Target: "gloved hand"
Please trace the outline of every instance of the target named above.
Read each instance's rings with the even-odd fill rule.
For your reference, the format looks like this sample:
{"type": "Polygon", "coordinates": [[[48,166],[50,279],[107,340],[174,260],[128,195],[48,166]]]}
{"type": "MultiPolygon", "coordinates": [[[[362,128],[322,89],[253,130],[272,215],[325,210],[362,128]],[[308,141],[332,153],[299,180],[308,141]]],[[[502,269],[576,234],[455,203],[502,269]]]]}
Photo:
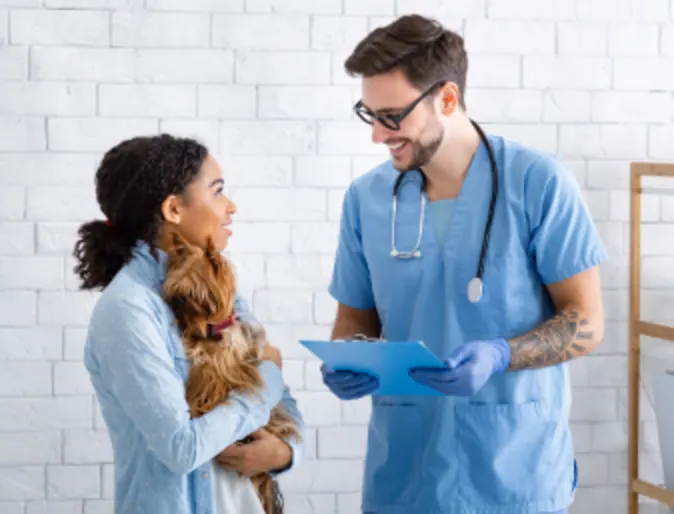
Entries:
{"type": "Polygon", "coordinates": [[[446,360],[447,368],[432,369],[424,368],[417,368],[410,370],[409,375],[417,382],[432,388],[445,395],[470,396],[482,388],[492,374],[506,370],[510,364],[511,356],[511,350],[507,341],[501,337],[491,340],[469,342],[461,346],[446,360]]]}
{"type": "Polygon", "coordinates": [[[335,370],[323,364],[321,368],[324,383],[332,393],[342,400],[351,400],[361,398],[374,392],[379,386],[379,380],[375,377],[367,374],[350,371],[335,370]]]}

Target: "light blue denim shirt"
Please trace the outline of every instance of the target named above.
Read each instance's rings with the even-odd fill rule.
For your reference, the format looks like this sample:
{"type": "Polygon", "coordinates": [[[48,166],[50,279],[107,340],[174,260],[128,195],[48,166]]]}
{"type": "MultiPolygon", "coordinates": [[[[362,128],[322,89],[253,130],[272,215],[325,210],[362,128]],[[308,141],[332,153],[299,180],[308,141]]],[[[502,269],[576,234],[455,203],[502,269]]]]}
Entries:
{"type": "MultiPolygon", "coordinates": [[[[151,255],[147,245],[139,242],[130,261],[103,292],[93,311],[88,331],[84,355],[84,361],[97,395],[113,446],[115,466],[115,514],[215,514],[211,482],[213,458],[228,446],[268,423],[271,409],[282,400],[303,431],[303,420],[283,380],[281,371],[273,362],[265,361],[259,367],[265,385],[260,398],[234,395],[230,402],[199,418],[191,419],[185,397],[185,384],[188,366],[172,313],[160,296],[165,273],[166,254],[159,252],[158,261],[151,255]]],[[[234,309],[240,317],[255,321],[245,301],[237,296],[234,309]]],[[[293,450],[293,463],[285,472],[295,468],[303,458],[303,445],[289,442],[293,450]]]]}

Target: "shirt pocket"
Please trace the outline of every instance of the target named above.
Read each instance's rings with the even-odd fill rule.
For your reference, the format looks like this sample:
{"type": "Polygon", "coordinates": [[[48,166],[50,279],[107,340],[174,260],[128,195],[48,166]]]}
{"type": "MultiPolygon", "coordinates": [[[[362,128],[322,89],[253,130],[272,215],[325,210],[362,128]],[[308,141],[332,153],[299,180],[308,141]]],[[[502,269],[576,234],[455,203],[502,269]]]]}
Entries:
{"type": "Polygon", "coordinates": [[[425,442],[422,436],[422,405],[415,399],[407,399],[403,397],[373,397],[373,411],[368,443],[368,459],[366,463],[366,481],[369,485],[364,498],[366,507],[373,509],[391,505],[411,503],[418,494],[418,479],[425,442]]]}
{"type": "Polygon", "coordinates": [[[455,405],[455,417],[458,454],[461,472],[458,476],[459,488],[466,501],[490,504],[522,504],[546,500],[556,495],[566,475],[566,457],[570,457],[570,440],[561,417],[551,415],[540,400],[520,403],[504,404],[475,404],[463,403],[455,405]]]}

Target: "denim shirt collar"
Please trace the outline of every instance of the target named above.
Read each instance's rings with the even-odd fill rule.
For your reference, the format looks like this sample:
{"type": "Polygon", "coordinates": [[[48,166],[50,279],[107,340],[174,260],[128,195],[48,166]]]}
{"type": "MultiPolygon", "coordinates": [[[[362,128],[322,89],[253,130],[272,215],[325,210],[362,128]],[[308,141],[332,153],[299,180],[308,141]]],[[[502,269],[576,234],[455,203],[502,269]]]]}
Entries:
{"type": "Polygon", "coordinates": [[[168,260],[168,255],[162,250],[156,247],[151,251],[149,244],[143,241],[138,241],[132,251],[133,261],[145,277],[147,277],[154,289],[160,290],[165,280],[168,260]]]}

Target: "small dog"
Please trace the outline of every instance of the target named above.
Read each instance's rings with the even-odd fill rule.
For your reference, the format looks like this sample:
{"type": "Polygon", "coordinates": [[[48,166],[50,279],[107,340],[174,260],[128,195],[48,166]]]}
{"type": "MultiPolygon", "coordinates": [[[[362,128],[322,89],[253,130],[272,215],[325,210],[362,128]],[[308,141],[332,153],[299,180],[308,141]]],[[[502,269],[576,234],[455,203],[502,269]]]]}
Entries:
{"type": "MultiPolygon", "coordinates": [[[[166,236],[168,261],[163,293],[164,299],[173,311],[181,334],[186,356],[191,363],[186,386],[186,397],[191,417],[199,417],[228,401],[230,393],[255,395],[263,383],[257,368],[261,360],[266,339],[265,331],[236,319],[233,311],[236,282],[233,270],[226,258],[215,250],[211,240],[205,250],[189,243],[178,234],[172,233],[166,236]]],[[[283,514],[283,498],[277,483],[265,473],[251,478],[266,514],[283,514]]],[[[269,423],[265,428],[273,434],[285,440],[289,438],[300,440],[300,434],[293,419],[280,404],[273,409],[269,423]]],[[[245,444],[251,441],[248,436],[236,444],[245,444]]]]}

